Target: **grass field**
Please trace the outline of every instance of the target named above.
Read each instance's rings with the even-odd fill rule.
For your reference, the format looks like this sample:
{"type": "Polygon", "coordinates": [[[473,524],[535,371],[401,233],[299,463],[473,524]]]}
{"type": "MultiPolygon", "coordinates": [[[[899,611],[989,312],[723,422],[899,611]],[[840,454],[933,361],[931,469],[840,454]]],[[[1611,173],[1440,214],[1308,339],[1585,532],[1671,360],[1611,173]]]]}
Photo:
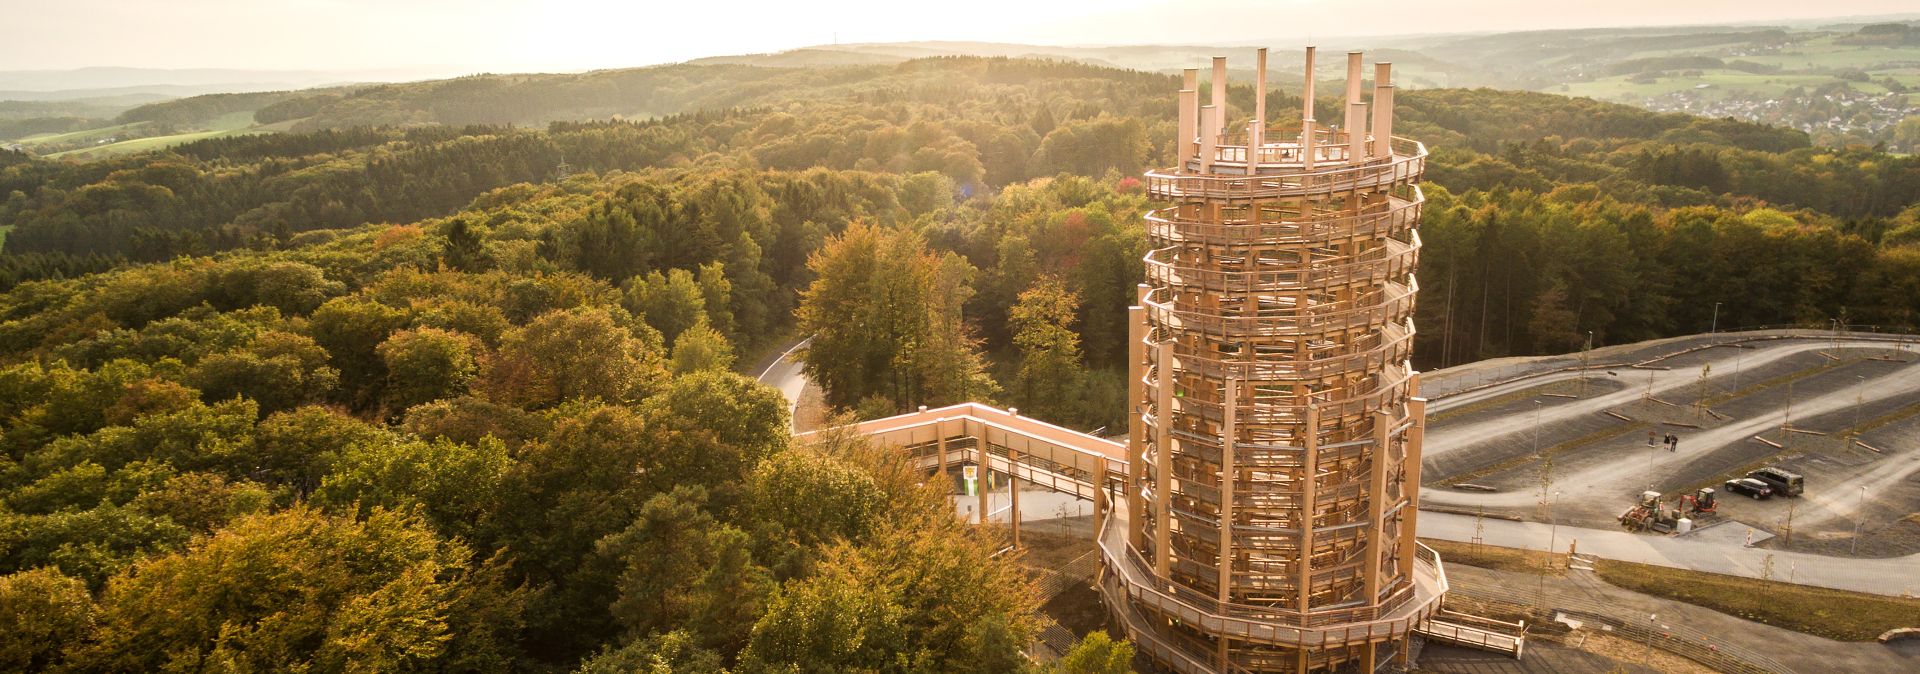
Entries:
{"type": "Polygon", "coordinates": [[[1890,47],[1836,44],[1831,36],[1806,41],[1779,52],[1730,58],[1771,65],[1777,65],[1785,69],[1832,68],[1854,68],[1874,70],[1891,63],[1920,61],[1920,47],[1890,47]]]}
{"type": "Polygon", "coordinates": [[[145,125],[145,122],[134,122],[126,124],[122,124],[57,134],[37,134],[19,139],[16,141],[30,148],[35,147],[56,145],[75,142],[84,142],[116,135],[129,130],[145,125]]]}
{"type": "Polygon", "coordinates": [[[1548,553],[1542,551],[1526,550],[1434,539],[1421,539],[1421,541],[1438,553],[1445,564],[1456,564],[1523,573],[1538,574],[1545,570],[1552,576],[1564,576],[1567,559],[1566,554],[1553,554],[1550,562],[1548,553]]]}
{"type": "Polygon", "coordinates": [[[169,135],[141,138],[94,147],[89,147],[45,155],[50,158],[80,158],[95,159],[147,151],[204,139],[263,132],[252,127],[252,111],[242,111],[224,115],[214,121],[208,129],[169,135]]]}
{"type": "Polygon", "coordinates": [[[1604,581],[1625,589],[1705,607],[1751,621],[1842,641],[1870,641],[1889,629],[1920,626],[1920,600],[1884,596],[1607,560],[1602,560],[1595,570],[1604,581]]]}
{"type": "MultiPolygon", "coordinates": [[[[1627,99],[1636,100],[1674,92],[1694,89],[1698,84],[1711,84],[1712,88],[1702,91],[1705,96],[1720,98],[1730,93],[1755,93],[1777,96],[1796,86],[1811,89],[1837,80],[1830,75],[1777,73],[1759,74],[1728,70],[1705,70],[1698,76],[1662,76],[1649,83],[1631,82],[1626,75],[1568,84],[1564,94],[1616,101],[1627,99]]],[[[1886,89],[1875,82],[1851,82],[1850,87],[1866,93],[1884,93],[1886,89]]]]}

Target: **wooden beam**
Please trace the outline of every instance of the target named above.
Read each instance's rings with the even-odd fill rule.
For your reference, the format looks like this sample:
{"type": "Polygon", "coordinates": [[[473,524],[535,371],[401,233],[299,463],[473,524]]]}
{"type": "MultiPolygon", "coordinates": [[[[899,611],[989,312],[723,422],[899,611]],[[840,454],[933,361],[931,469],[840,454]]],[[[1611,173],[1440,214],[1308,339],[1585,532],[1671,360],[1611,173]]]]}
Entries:
{"type": "Polygon", "coordinates": [[[1257,160],[1257,149],[1264,145],[1264,136],[1266,125],[1266,85],[1268,49],[1263,47],[1256,50],[1256,58],[1254,96],[1254,118],[1248,141],[1250,155],[1248,160],[1251,164],[1257,160]]]}
{"type": "Polygon", "coordinates": [[[1015,473],[1015,468],[1018,463],[1018,452],[1009,447],[1008,452],[1008,465],[1010,501],[1009,516],[1011,527],[1011,540],[1013,546],[1018,547],[1020,543],[1019,479],[1015,473]]]}
{"type": "Polygon", "coordinates": [[[1197,108],[1197,92],[1191,89],[1184,89],[1178,93],[1178,107],[1177,143],[1175,148],[1176,172],[1187,173],[1190,160],[1198,156],[1195,145],[1199,132],[1199,112],[1197,108]]]}
{"type": "Polygon", "coordinates": [[[1155,543],[1154,559],[1156,575],[1164,579],[1170,572],[1171,539],[1170,496],[1172,464],[1172,438],[1173,394],[1175,385],[1173,360],[1174,344],[1170,339],[1158,344],[1158,369],[1157,402],[1155,420],[1155,487],[1154,491],[1155,543]]]}
{"type": "Polygon", "coordinates": [[[1393,106],[1395,87],[1391,82],[1391,64],[1387,62],[1376,63],[1375,86],[1372,101],[1373,122],[1371,132],[1373,140],[1373,156],[1388,157],[1392,156],[1391,137],[1393,122],[1393,106]]]}
{"type": "Polygon", "coordinates": [[[1221,109],[1215,106],[1209,105],[1202,107],[1200,113],[1202,126],[1199,147],[1199,170],[1203,173],[1212,173],[1214,162],[1219,158],[1217,150],[1220,130],[1221,109]]]}
{"type": "Polygon", "coordinates": [[[1422,462],[1427,400],[1419,397],[1420,379],[1417,373],[1410,379],[1408,408],[1411,426],[1407,432],[1405,457],[1406,505],[1401,508],[1401,536],[1400,573],[1403,578],[1412,579],[1417,547],[1416,533],[1419,501],[1419,489],[1422,471],[1422,462]]]}
{"type": "Polygon", "coordinates": [[[1223,416],[1222,447],[1219,494],[1218,579],[1218,600],[1223,603],[1231,602],[1231,590],[1235,557],[1233,548],[1234,498],[1237,470],[1234,457],[1237,432],[1237,413],[1240,381],[1230,378],[1225,383],[1225,396],[1223,416]]]}
{"type": "Polygon", "coordinates": [[[1318,438],[1319,410],[1310,399],[1306,408],[1303,438],[1303,483],[1301,493],[1300,553],[1297,610],[1304,612],[1310,610],[1311,578],[1315,511],[1317,507],[1318,438]]]}
{"type": "MultiPolygon", "coordinates": [[[[1140,490],[1144,481],[1144,445],[1146,441],[1143,418],[1146,402],[1144,384],[1148,326],[1144,307],[1137,305],[1129,308],[1128,381],[1128,398],[1126,403],[1129,407],[1127,456],[1128,462],[1124,493],[1128,509],[1128,540],[1132,548],[1138,550],[1143,547],[1144,511],[1140,490]]],[[[1149,288],[1142,284],[1137,287],[1139,299],[1143,305],[1149,288]]]]}
{"type": "Polygon", "coordinates": [[[1305,81],[1303,91],[1302,130],[1300,143],[1303,168],[1311,171],[1315,164],[1316,141],[1315,136],[1315,47],[1307,46],[1305,53],[1305,81]]]}

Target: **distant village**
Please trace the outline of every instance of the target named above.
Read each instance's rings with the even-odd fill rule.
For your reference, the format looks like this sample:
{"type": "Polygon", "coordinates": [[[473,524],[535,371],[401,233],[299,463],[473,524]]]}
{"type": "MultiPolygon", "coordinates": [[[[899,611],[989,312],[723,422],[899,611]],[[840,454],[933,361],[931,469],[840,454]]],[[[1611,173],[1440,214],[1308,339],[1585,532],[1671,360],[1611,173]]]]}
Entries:
{"type": "Polygon", "coordinates": [[[1714,90],[1709,84],[1646,98],[1638,103],[1649,109],[1662,112],[1681,112],[1710,117],[1727,117],[1794,128],[1812,134],[1816,143],[1827,145],[1889,141],[1893,128],[1908,116],[1920,116],[1920,108],[1909,95],[1900,93],[1866,93],[1842,86],[1826,87],[1811,93],[1795,88],[1776,98],[1754,95],[1730,95],[1714,90]]]}

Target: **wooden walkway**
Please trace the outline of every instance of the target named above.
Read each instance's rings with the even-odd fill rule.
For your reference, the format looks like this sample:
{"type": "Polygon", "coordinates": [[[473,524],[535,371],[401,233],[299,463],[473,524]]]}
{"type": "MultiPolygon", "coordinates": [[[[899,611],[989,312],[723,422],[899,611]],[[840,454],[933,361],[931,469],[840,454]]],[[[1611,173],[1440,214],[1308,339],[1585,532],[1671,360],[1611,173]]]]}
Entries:
{"type": "Polygon", "coordinates": [[[1506,654],[1518,659],[1522,656],[1525,645],[1525,622],[1511,623],[1459,613],[1443,609],[1438,615],[1419,624],[1414,632],[1432,641],[1506,654]]]}

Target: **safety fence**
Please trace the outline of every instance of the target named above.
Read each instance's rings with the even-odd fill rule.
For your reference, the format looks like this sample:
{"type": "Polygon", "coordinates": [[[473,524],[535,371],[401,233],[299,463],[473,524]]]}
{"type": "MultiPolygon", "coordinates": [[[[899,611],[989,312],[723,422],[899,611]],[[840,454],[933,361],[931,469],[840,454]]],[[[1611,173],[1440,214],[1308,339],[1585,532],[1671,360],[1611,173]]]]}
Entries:
{"type": "Polygon", "coordinates": [[[1720,672],[1731,674],[1794,674],[1794,670],[1763,655],[1727,642],[1720,637],[1670,621],[1649,620],[1645,614],[1626,614],[1618,607],[1576,597],[1556,596],[1530,596],[1523,591],[1496,585],[1475,583],[1452,586],[1447,600],[1449,604],[1463,599],[1484,609],[1525,615],[1535,624],[1546,624],[1559,614],[1578,620],[1587,628],[1605,631],[1627,640],[1674,654],[1720,672]]]}

